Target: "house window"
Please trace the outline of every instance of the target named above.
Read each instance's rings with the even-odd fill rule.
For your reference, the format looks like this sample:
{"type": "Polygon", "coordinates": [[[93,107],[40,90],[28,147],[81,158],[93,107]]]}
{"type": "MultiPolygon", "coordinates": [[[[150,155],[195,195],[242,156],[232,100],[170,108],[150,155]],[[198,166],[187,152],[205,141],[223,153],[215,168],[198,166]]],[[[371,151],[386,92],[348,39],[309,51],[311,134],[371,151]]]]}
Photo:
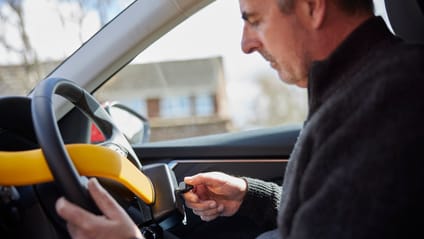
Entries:
{"type": "Polygon", "coordinates": [[[188,96],[175,96],[171,97],[166,97],[161,99],[160,102],[160,116],[166,118],[168,118],[187,117],[191,115],[191,110],[190,97],[188,96]]]}
{"type": "Polygon", "coordinates": [[[132,100],[120,100],[120,104],[121,103],[127,106],[143,116],[147,117],[147,105],[145,101],[139,99],[136,99],[132,100]]]}
{"type": "Polygon", "coordinates": [[[215,110],[215,103],[214,98],[210,95],[199,95],[195,97],[195,111],[197,116],[210,116],[214,114],[215,110]]]}

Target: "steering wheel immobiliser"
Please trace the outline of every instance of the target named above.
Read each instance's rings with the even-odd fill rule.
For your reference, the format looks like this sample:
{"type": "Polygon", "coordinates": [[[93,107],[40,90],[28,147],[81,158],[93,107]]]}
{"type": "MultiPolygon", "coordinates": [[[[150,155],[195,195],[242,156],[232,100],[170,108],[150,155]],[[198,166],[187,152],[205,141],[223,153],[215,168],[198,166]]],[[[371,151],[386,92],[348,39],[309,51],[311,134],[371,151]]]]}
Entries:
{"type": "Polygon", "coordinates": [[[114,125],[108,114],[96,100],[88,93],[74,82],[60,78],[49,78],[41,82],[36,88],[32,97],[31,108],[34,127],[38,141],[54,179],[63,190],[66,198],[72,202],[82,207],[95,213],[99,212],[97,208],[90,198],[86,189],[86,178],[80,176],[73,163],[66,149],[57,124],[53,104],[53,97],[55,94],[63,97],[72,103],[86,115],[96,123],[108,139],[104,144],[112,145],[126,155],[137,168],[141,169],[141,165],[138,159],[127,140],[114,125]]]}

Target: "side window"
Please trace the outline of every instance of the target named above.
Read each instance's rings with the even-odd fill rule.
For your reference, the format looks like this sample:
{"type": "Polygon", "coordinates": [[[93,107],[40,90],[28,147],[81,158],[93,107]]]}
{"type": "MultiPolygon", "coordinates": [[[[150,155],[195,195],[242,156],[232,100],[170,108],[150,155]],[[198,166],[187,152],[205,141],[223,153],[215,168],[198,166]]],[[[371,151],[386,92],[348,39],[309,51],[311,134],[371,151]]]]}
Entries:
{"type": "Polygon", "coordinates": [[[240,15],[238,1],[221,1],[214,2],[178,26],[142,52],[128,65],[115,75],[113,80],[109,82],[95,94],[100,101],[117,101],[130,107],[147,118],[151,127],[150,141],[156,141],[231,132],[287,124],[300,124],[305,119],[307,110],[306,91],[283,83],[265,60],[258,54],[247,55],[242,52],[240,44],[243,23],[240,15]]]}

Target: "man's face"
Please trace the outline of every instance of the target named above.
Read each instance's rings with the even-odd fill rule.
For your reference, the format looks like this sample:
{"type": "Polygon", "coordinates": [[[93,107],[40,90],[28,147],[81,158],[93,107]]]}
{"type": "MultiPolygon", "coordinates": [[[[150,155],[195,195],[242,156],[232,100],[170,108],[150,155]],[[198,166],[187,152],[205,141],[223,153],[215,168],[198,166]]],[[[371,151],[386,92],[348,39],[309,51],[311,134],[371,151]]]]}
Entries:
{"type": "Polygon", "coordinates": [[[259,52],[271,65],[278,73],[281,79],[290,84],[295,84],[301,87],[306,87],[309,63],[306,51],[307,34],[298,20],[294,9],[292,13],[282,13],[278,5],[277,0],[239,0],[240,4],[240,8],[244,22],[242,41],[242,50],[246,53],[259,52]]]}

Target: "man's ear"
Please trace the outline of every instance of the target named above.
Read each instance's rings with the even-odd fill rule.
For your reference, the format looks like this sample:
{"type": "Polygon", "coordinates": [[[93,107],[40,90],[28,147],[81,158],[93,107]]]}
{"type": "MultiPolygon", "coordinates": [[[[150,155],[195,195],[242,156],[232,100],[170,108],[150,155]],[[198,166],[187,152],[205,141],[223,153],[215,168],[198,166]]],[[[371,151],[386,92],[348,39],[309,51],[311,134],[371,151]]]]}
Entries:
{"type": "Polygon", "coordinates": [[[308,28],[315,29],[319,29],[322,25],[324,21],[326,15],[327,7],[327,1],[329,0],[298,0],[297,3],[297,10],[301,12],[299,12],[302,19],[302,21],[308,28]]]}

